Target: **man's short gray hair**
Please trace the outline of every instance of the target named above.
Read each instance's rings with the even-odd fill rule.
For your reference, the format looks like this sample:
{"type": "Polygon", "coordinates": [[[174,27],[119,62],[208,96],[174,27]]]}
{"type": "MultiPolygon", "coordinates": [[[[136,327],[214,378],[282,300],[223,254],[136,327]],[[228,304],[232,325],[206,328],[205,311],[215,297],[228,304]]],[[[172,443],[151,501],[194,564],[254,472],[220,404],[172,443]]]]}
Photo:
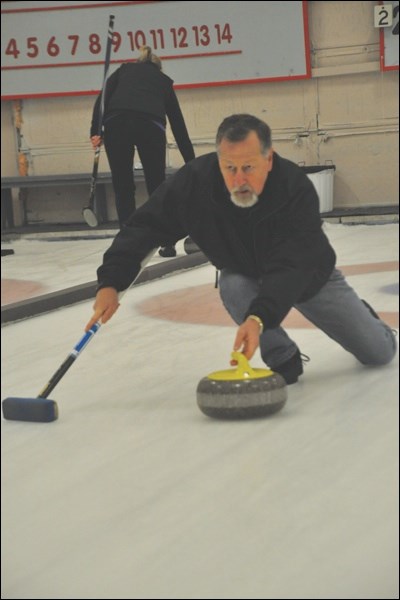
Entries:
{"type": "Polygon", "coordinates": [[[249,114],[234,114],[224,119],[217,130],[216,141],[217,151],[222,140],[225,139],[232,143],[245,140],[251,131],[255,131],[260,141],[262,151],[265,155],[272,146],[271,131],[269,126],[263,121],[256,117],[249,114]]]}

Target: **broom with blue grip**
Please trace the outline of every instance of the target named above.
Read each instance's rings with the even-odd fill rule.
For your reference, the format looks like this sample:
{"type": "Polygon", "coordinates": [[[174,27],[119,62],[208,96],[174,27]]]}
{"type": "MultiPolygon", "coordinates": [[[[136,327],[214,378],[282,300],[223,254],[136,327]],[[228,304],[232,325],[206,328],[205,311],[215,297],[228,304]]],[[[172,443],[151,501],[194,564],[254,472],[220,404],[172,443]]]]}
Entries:
{"type": "Polygon", "coordinates": [[[48,399],[49,395],[72,365],[89,342],[101,326],[100,322],[96,322],[82,337],[43,389],[35,399],[31,398],[9,397],[4,400],[2,406],[4,419],[38,422],[50,422],[58,419],[58,408],[57,404],[54,400],[48,399]]]}
{"type": "MultiPolygon", "coordinates": [[[[8,420],[12,420],[34,422],[50,422],[55,421],[58,417],[58,407],[56,402],[48,398],[49,395],[66,373],[100,328],[101,324],[98,320],[81,338],[36,398],[9,397],[3,400],[2,405],[3,417],[8,420]]],[[[155,248],[147,256],[140,266],[142,270],[155,252],[155,248]]],[[[127,289],[119,294],[119,298],[122,298],[127,289]]],[[[135,278],[128,289],[133,285],[140,273],[135,278]]]]}

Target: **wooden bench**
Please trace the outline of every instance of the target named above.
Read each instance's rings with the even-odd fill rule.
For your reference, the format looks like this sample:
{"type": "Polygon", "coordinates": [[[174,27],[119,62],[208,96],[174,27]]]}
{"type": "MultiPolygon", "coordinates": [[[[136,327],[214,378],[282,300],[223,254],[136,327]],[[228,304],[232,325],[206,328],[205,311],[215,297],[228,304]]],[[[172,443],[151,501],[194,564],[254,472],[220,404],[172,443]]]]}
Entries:
{"type": "MultiPolygon", "coordinates": [[[[36,188],[61,187],[76,185],[87,185],[88,193],[88,200],[92,176],[92,173],[72,173],[68,174],[40,175],[35,175],[4,177],[1,178],[1,221],[2,231],[15,227],[12,194],[13,189],[28,189],[36,188]]],[[[111,172],[98,174],[96,186],[96,208],[100,221],[104,223],[108,222],[107,208],[105,186],[112,183],[111,172]]],[[[144,182],[144,176],[143,169],[135,169],[135,182],[144,182]]],[[[166,176],[168,177],[175,173],[177,169],[169,167],[166,170],[166,176]]],[[[27,225],[26,211],[26,207],[24,207],[24,225],[27,225]]]]}

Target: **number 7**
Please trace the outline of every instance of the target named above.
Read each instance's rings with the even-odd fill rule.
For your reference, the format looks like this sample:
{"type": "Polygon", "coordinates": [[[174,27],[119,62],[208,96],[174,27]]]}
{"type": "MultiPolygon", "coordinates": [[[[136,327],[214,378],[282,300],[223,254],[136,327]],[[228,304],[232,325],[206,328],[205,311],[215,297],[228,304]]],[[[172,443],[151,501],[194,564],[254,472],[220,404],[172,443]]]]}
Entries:
{"type": "Polygon", "coordinates": [[[71,55],[75,55],[79,39],[79,35],[69,35],[68,38],[69,39],[73,41],[71,52],[71,55]]]}

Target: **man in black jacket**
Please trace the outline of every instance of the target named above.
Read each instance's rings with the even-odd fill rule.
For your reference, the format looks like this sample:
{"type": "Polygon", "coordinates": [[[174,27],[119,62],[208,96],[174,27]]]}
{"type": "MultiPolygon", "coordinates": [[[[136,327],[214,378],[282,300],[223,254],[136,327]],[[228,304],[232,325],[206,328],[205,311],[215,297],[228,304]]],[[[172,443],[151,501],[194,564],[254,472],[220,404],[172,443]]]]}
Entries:
{"type": "Polygon", "coordinates": [[[149,253],[159,246],[172,244],[189,235],[220,272],[220,295],[227,310],[239,326],[234,343],[234,350],[242,351],[249,360],[259,345],[262,358],[269,367],[283,376],[288,384],[295,383],[303,371],[300,351],[280,325],[292,306],[365,365],[382,365],[391,361],[396,351],[396,342],[392,331],[354,291],[335,267],[335,253],[322,229],[318,197],[313,184],[297,165],[281,157],[273,151],[269,126],[254,116],[242,114],[227,117],[219,127],[216,140],[217,152],[202,156],[190,162],[159,187],[146,203],[136,211],[105,253],[103,263],[98,270],[98,289],[92,318],[87,325],[88,330],[98,319],[106,323],[118,308],[118,292],[127,288],[140,271],[142,262],[149,253]]]}

